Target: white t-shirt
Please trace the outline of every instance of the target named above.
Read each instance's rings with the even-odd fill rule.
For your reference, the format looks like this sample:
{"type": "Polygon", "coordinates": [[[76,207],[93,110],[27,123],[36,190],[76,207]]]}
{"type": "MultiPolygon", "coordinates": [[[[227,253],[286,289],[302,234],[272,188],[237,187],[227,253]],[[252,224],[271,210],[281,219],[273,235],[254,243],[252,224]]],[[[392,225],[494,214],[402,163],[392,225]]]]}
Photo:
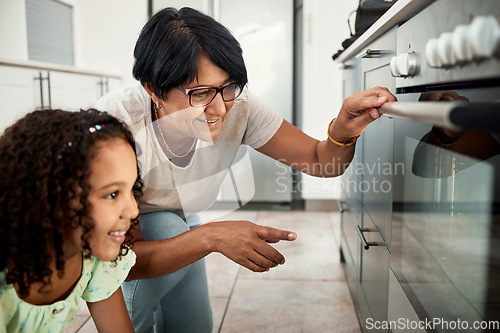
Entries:
{"type": "Polygon", "coordinates": [[[264,145],[273,137],[283,122],[282,116],[268,105],[245,88],[227,114],[219,136],[212,142],[197,141],[196,150],[188,166],[179,167],[170,162],[164,153],[154,131],[151,116],[151,99],[139,82],[112,92],[102,97],[97,103],[95,108],[109,113],[123,120],[128,125],[136,140],[139,167],[144,184],[144,194],[140,202],[140,212],[144,213],[162,210],[183,211],[186,216],[206,210],[214,204],[223,180],[232,164],[236,163],[242,154],[241,145],[248,145],[255,149],[264,145]]]}

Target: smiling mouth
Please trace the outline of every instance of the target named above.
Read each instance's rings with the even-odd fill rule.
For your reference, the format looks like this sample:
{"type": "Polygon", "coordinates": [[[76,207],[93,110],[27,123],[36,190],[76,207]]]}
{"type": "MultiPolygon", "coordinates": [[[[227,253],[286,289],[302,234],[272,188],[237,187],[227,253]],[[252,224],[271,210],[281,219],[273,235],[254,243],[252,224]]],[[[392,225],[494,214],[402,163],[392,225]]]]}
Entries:
{"type": "Polygon", "coordinates": [[[108,235],[116,237],[124,236],[126,233],[126,231],[111,231],[113,232],[109,232],[108,235]]]}
{"type": "Polygon", "coordinates": [[[219,122],[220,120],[220,118],[218,118],[214,120],[207,120],[195,119],[197,120],[204,124],[208,126],[213,126],[219,122]]]}
{"type": "Polygon", "coordinates": [[[125,236],[127,231],[121,230],[123,231],[112,231],[108,233],[108,236],[111,241],[119,245],[123,243],[125,240],[125,236]]]}

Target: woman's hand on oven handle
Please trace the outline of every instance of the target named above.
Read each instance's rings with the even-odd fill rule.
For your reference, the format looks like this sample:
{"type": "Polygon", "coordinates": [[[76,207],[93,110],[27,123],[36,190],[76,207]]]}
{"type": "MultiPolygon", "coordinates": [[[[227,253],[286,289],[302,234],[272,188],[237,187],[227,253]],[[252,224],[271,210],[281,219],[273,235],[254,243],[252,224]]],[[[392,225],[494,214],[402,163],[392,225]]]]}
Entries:
{"type": "Polygon", "coordinates": [[[331,127],[330,135],[336,140],[340,141],[360,135],[368,124],[379,118],[381,114],[378,108],[385,103],[397,101],[396,97],[385,87],[375,87],[367,90],[357,92],[345,99],[337,117],[331,127]]]}
{"type": "Polygon", "coordinates": [[[212,240],[213,246],[212,252],[218,252],[235,262],[255,272],[264,272],[285,262],[284,256],[267,243],[276,243],[282,240],[294,241],[297,237],[296,233],[288,231],[255,224],[249,221],[223,221],[221,222],[212,222],[207,224],[209,232],[208,238],[212,240]]]}

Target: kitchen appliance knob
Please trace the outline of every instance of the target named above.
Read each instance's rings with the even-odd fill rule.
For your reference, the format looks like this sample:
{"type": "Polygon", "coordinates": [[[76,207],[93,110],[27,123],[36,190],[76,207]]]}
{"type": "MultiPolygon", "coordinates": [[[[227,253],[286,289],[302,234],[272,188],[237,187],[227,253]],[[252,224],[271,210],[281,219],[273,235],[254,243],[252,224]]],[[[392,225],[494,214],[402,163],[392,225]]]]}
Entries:
{"type": "Polygon", "coordinates": [[[435,39],[431,39],[427,42],[425,50],[425,54],[427,62],[430,67],[441,67],[441,61],[439,56],[437,52],[438,44],[438,39],[434,38],[435,39]]]}
{"type": "Polygon", "coordinates": [[[472,53],[476,59],[481,59],[493,57],[496,53],[500,37],[500,30],[496,18],[492,16],[476,16],[470,26],[468,37],[472,53]]]}
{"type": "Polygon", "coordinates": [[[413,76],[417,73],[418,63],[417,58],[415,52],[405,53],[396,56],[391,59],[390,66],[392,76],[397,77],[404,77],[413,76]]]}
{"type": "Polygon", "coordinates": [[[457,63],[464,63],[469,62],[473,60],[473,56],[470,45],[468,37],[468,31],[469,27],[465,25],[458,25],[454,30],[452,34],[452,41],[451,39],[452,49],[453,53],[456,59],[457,63]]]}
{"type": "Polygon", "coordinates": [[[391,75],[394,77],[400,77],[400,74],[397,65],[397,61],[398,57],[397,56],[393,56],[390,62],[390,67],[391,75]]]}
{"type": "Polygon", "coordinates": [[[437,53],[443,67],[449,67],[455,64],[456,62],[454,55],[452,52],[452,33],[448,32],[443,32],[440,36],[438,40],[437,47],[437,53]]]}

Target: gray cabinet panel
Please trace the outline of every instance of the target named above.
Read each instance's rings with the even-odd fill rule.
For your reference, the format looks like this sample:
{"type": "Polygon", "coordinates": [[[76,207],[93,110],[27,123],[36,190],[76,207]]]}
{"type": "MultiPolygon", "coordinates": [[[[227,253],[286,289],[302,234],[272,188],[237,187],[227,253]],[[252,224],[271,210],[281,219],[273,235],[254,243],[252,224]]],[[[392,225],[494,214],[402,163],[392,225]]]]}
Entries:
{"type": "MultiPolygon", "coordinates": [[[[347,278],[357,307],[361,326],[369,332],[387,332],[387,329],[369,329],[368,320],[377,321],[386,321],[388,312],[388,299],[391,229],[392,203],[392,191],[394,132],[394,120],[383,117],[369,125],[358,141],[355,156],[349,168],[343,176],[343,190],[341,203],[344,209],[342,213],[342,250],[344,255],[347,278]],[[369,244],[374,242],[379,246],[371,246],[367,249],[362,246],[362,238],[369,244]]],[[[396,46],[396,32],[395,28],[367,47],[367,49],[381,51],[366,55],[361,55],[356,59],[351,59],[346,64],[349,68],[344,71],[344,98],[356,91],[368,89],[377,86],[387,87],[391,92],[395,92],[395,82],[390,73],[389,64],[396,46]]]]}
{"type": "MultiPolygon", "coordinates": [[[[358,276],[360,252],[360,241],[356,231],[356,226],[361,226],[362,210],[362,193],[357,190],[357,186],[362,179],[362,175],[358,173],[356,168],[362,161],[362,138],[360,138],[356,144],[356,149],[354,157],[350,165],[342,176],[342,187],[340,204],[341,214],[341,228],[342,232],[341,239],[341,249],[346,265],[346,270],[347,280],[352,290],[355,290],[357,282],[358,276]]],[[[351,95],[355,92],[361,90],[361,85],[359,63],[354,59],[345,65],[343,72],[343,97],[345,98],[351,95]]]]}
{"type": "MultiPolygon", "coordinates": [[[[360,311],[362,315],[362,325],[366,327],[366,319],[371,319],[375,321],[383,321],[387,320],[389,275],[390,254],[378,229],[368,215],[366,209],[363,212],[363,230],[367,230],[362,233],[368,244],[373,243],[380,244],[377,246],[370,246],[369,249],[361,248],[361,254],[358,293],[358,302],[360,306],[360,311]]],[[[368,332],[387,332],[387,330],[379,330],[373,329],[368,332]]]]}
{"type": "MultiPolygon", "coordinates": [[[[390,249],[392,205],[392,180],[395,170],[393,162],[394,130],[394,120],[382,116],[368,126],[363,134],[364,139],[363,162],[363,179],[360,185],[363,195],[363,202],[368,214],[378,228],[390,249]]],[[[365,58],[361,59],[363,75],[364,90],[378,86],[386,87],[395,94],[395,80],[390,73],[389,63],[392,55],[389,51],[376,58],[365,58]]],[[[395,29],[393,32],[376,41],[371,49],[388,50],[395,48],[395,29]]]]}

